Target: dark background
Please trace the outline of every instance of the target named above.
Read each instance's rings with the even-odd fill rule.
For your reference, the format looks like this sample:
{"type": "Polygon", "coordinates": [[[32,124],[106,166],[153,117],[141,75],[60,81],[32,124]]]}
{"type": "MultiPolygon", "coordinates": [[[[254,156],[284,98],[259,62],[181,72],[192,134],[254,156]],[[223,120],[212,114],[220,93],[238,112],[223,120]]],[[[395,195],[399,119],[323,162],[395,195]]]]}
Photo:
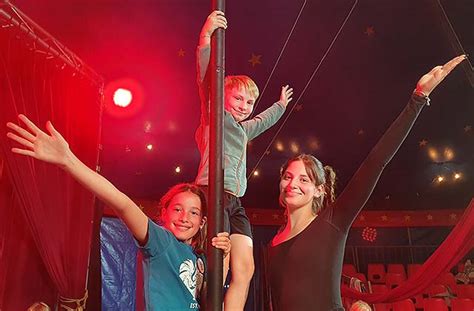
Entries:
{"type": "MultiPolygon", "coordinates": [[[[226,13],[229,25],[226,35],[226,74],[248,74],[258,83],[261,93],[268,79],[268,85],[256,109],[260,112],[278,99],[280,87],[288,83],[295,88],[295,99],[287,110],[286,117],[293,105],[297,105],[285,123],[281,120],[277,125],[249,145],[248,171],[254,168],[260,158],[259,176],[250,179],[243,206],[254,208],[278,208],[277,196],[279,167],[292,154],[302,152],[315,154],[324,164],[332,165],[338,173],[338,186],[341,190],[378,139],[404,106],[421,74],[461,53],[474,53],[474,3],[470,0],[440,1],[427,0],[415,1],[358,1],[346,24],[304,93],[304,88],[354,4],[350,1],[308,1],[304,6],[301,15],[271,78],[270,74],[304,2],[276,0],[256,1],[227,1],[226,13]],[[440,7],[445,11],[460,42],[456,40],[440,7]],[[250,61],[253,53],[261,63],[253,66],[250,61]],[[281,124],[283,129],[269,146],[281,124]],[[280,152],[277,143],[284,147],[280,152]]],[[[101,156],[102,173],[127,194],[136,198],[157,199],[173,184],[194,179],[200,159],[193,135],[199,121],[199,106],[194,60],[199,31],[210,10],[210,1],[196,0],[141,1],[71,0],[19,0],[12,2],[104,77],[107,85],[121,79],[133,79],[143,91],[143,105],[133,113],[109,114],[110,98],[106,98],[106,109],[103,120],[103,148],[101,156]],[[155,145],[151,152],[144,148],[148,143],[155,145]],[[181,174],[174,173],[175,166],[181,166],[181,174]]],[[[470,64],[464,61],[432,94],[432,106],[425,108],[405,143],[385,171],[366,209],[413,209],[464,208],[472,197],[474,181],[473,155],[474,151],[474,92],[468,78],[470,64]],[[440,158],[434,162],[428,155],[430,147],[438,152],[440,158]],[[451,148],[454,156],[450,161],[443,157],[445,148],[451,148]],[[451,181],[454,172],[462,172],[462,178],[456,182],[451,181]],[[447,177],[441,185],[434,181],[441,173],[447,177]]]]}

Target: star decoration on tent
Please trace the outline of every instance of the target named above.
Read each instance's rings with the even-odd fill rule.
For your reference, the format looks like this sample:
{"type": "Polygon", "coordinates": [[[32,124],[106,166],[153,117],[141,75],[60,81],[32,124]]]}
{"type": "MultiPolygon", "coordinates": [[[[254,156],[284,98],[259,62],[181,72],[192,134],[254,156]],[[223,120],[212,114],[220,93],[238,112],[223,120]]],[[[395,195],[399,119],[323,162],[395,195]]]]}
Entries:
{"type": "Polygon", "coordinates": [[[298,112],[302,110],[303,109],[303,105],[302,104],[298,104],[295,106],[295,110],[298,112]]]}
{"type": "Polygon", "coordinates": [[[360,136],[364,135],[365,131],[363,129],[359,129],[357,133],[359,136],[360,136]]]}
{"type": "Polygon", "coordinates": [[[261,59],[262,55],[257,55],[253,53],[252,54],[251,58],[247,61],[250,63],[251,63],[252,67],[255,67],[257,65],[262,64],[261,61],[261,59]]]}
{"type": "Polygon", "coordinates": [[[472,126],[470,125],[466,125],[464,128],[464,130],[466,133],[471,131],[472,130],[472,126]]]}
{"type": "Polygon", "coordinates": [[[185,51],[181,48],[180,50],[179,48],[178,55],[180,57],[184,57],[185,55],[185,51]]]}
{"type": "Polygon", "coordinates": [[[365,31],[364,33],[369,37],[371,37],[375,35],[375,30],[373,26],[368,26],[365,31]]]}
{"type": "Polygon", "coordinates": [[[427,145],[428,141],[425,139],[421,139],[423,140],[419,141],[419,147],[423,147],[427,145]]]}

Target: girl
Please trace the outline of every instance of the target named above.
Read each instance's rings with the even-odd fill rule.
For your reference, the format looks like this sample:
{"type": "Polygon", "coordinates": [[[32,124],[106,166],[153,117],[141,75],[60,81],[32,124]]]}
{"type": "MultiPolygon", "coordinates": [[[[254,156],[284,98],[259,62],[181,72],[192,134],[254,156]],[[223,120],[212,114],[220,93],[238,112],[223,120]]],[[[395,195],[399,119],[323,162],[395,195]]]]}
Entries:
{"type": "MultiPolygon", "coordinates": [[[[116,188],[106,179],[88,167],[78,159],[70,149],[67,142],[48,120],[46,125],[49,135],[42,131],[24,115],[19,115],[19,119],[25,124],[26,129],[10,122],[6,124],[13,132],[6,133],[8,137],[20,144],[23,148],[12,148],[12,152],[32,157],[36,159],[58,165],[115,211],[131,232],[144,255],[144,287],[146,306],[147,310],[199,310],[198,300],[204,275],[204,263],[196,254],[195,250],[201,249],[205,239],[204,231],[206,206],[203,192],[193,184],[180,184],[173,187],[164,195],[160,202],[159,208],[160,218],[162,225],[158,225],[151,221],[131,199],[116,188]]],[[[230,241],[227,233],[220,233],[211,240],[213,246],[223,250],[226,256],[230,250],[230,241]]]]}
{"type": "Polygon", "coordinates": [[[280,192],[280,203],[286,209],[287,221],[280,232],[273,239],[269,248],[268,263],[270,299],[273,311],[297,311],[302,310],[325,311],[343,311],[340,292],[340,285],[345,243],[352,223],[370,196],[384,168],[395,154],[424,106],[429,103],[428,96],[433,90],[466,56],[462,55],[455,58],[444,65],[436,67],[420,79],[409,103],[368,155],[337,200],[334,193],[335,174],[331,167],[325,166],[315,157],[303,154],[289,160],[281,169],[280,192]]]}

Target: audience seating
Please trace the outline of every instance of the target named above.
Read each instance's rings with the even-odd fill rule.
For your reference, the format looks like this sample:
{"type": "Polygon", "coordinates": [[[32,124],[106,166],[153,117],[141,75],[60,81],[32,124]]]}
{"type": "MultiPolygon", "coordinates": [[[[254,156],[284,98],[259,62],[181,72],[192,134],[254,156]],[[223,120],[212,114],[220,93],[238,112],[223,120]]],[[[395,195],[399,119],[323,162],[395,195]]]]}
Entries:
{"type": "Polygon", "coordinates": [[[377,303],[379,304],[374,304],[374,311],[390,311],[391,309],[391,304],[381,303],[377,303]]]}
{"type": "Polygon", "coordinates": [[[427,311],[448,311],[448,307],[444,299],[438,298],[426,298],[428,299],[424,299],[424,310],[427,311]]]}
{"type": "Polygon", "coordinates": [[[424,295],[425,293],[428,297],[432,297],[437,296],[443,294],[447,294],[447,290],[445,286],[441,284],[433,284],[424,291],[424,295]]]}
{"type": "Polygon", "coordinates": [[[385,283],[389,289],[391,289],[400,285],[404,282],[406,281],[406,276],[403,274],[398,273],[394,273],[388,272],[385,276],[385,283]]]}
{"type": "Polygon", "coordinates": [[[423,265],[421,264],[408,264],[407,266],[407,270],[408,278],[409,278],[418,271],[418,269],[423,265]]]}
{"type": "Polygon", "coordinates": [[[352,277],[357,273],[356,267],[352,264],[343,264],[342,270],[342,274],[352,277]]]}
{"type": "Polygon", "coordinates": [[[474,299],[474,284],[457,284],[456,289],[456,293],[458,298],[465,298],[474,299]]]}
{"type": "Polygon", "coordinates": [[[372,283],[381,284],[385,283],[385,275],[386,273],[384,264],[377,264],[373,263],[375,264],[368,264],[367,269],[368,267],[367,279],[372,283]]]}
{"type": "Polygon", "coordinates": [[[474,309],[474,300],[465,298],[454,298],[452,299],[451,300],[451,311],[473,311],[474,309]]]}
{"type": "Polygon", "coordinates": [[[412,300],[410,299],[406,299],[404,300],[392,303],[392,311],[416,311],[415,306],[412,300]]]}
{"type": "Polygon", "coordinates": [[[405,280],[407,275],[405,269],[405,268],[403,264],[388,264],[387,267],[387,273],[394,273],[401,274],[405,280]]]}
{"type": "Polygon", "coordinates": [[[448,287],[453,294],[456,293],[456,281],[454,275],[450,272],[445,272],[438,277],[435,282],[437,284],[441,284],[448,287]]]}

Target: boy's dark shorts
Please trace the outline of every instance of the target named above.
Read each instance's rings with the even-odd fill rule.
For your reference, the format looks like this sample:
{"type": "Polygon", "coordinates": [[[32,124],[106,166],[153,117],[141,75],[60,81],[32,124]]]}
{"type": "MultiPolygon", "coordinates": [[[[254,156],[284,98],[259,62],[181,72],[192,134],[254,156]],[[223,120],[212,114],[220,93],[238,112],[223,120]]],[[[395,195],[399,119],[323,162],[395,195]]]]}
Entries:
{"type": "MultiPolygon", "coordinates": [[[[240,234],[245,235],[253,239],[251,227],[249,219],[247,216],[239,198],[227,192],[224,192],[224,231],[233,234],[240,234]]],[[[199,187],[202,189],[205,194],[207,203],[208,201],[208,187],[200,185],[199,187]]]]}

